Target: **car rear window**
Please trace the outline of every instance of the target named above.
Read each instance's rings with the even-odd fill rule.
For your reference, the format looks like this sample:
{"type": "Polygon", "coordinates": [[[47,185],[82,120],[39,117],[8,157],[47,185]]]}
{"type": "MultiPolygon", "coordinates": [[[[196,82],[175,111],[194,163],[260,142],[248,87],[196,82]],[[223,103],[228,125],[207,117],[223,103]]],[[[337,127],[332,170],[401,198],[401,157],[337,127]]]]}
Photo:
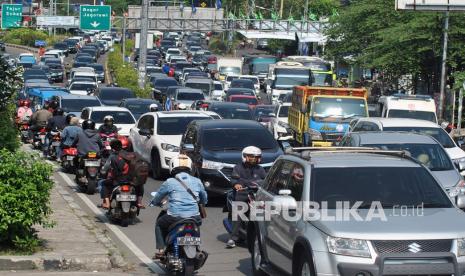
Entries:
{"type": "Polygon", "coordinates": [[[100,91],[99,96],[100,99],[109,100],[121,100],[127,98],[134,98],[134,94],[132,91],[128,90],[116,90],[106,89],[100,91]]]}
{"type": "Polygon", "coordinates": [[[134,118],[133,118],[129,112],[125,111],[93,111],[91,114],[91,120],[92,120],[97,123],[103,123],[103,121],[104,117],[108,115],[113,116],[115,125],[116,124],[134,124],[135,122],[134,118]]]}
{"type": "Polygon", "coordinates": [[[61,108],[66,112],[80,112],[82,109],[86,107],[101,106],[101,103],[96,99],[62,99],[61,102],[61,108]]]}
{"type": "Polygon", "coordinates": [[[185,117],[172,117],[158,118],[157,134],[162,135],[182,135],[186,130],[189,123],[195,120],[201,120],[210,119],[210,117],[201,117],[187,116],[185,117]]]}
{"type": "Polygon", "coordinates": [[[258,128],[247,128],[243,129],[239,128],[223,128],[205,130],[202,136],[202,143],[205,148],[212,151],[224,151],[229,150],[240,151],[244,148],[252,145],[264,150],[277,149],[278,147],[277,142],[273,138],[270,132],[266,129],[262,127],[258,128]]]}

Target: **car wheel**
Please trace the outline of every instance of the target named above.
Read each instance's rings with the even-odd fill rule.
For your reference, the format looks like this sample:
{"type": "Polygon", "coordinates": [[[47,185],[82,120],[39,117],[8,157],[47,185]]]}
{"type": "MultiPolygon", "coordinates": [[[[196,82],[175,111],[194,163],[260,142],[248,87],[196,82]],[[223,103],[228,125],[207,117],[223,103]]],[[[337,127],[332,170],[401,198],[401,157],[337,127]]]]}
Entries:
{"type": "Polygon", "coordinates": [[[158,151],[154,150],[154,151],[152,154],[151,166],[152,168],[152,177],[157,180],[157,179],[161,178],[161,174],[162,174],[161,170],[160,157],[158,151]]]}
{"type": "Polygon", "coordinates": [[[263,276],[268,275],[260,268],[263,261],[263,253],[259,237],[256,235],[254,235],[253,243],[251,246],[251,254],[252,268],[252,272],[254,276],[263,276]]]}
{"type": "Polygon", "coordinates": [[[309,252],[306,251],[308,250],[304,250],[300,256],[296,256],[297,261],[293,275],[294,276],[313,276],[315,275],[313,269],[313,263],[310,256],[309,252]]]}

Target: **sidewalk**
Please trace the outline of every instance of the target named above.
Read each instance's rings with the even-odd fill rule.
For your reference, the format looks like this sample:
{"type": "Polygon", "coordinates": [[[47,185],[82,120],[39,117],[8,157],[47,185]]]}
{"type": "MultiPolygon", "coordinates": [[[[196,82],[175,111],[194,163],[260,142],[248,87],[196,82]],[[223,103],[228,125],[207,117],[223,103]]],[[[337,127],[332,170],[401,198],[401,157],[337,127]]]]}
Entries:
{"type": "Polygon", "coordinates": [[[35,254],[28,256],[0,256],[0,275],[11,275],[18,270],[59,271],[79,271],[102,272],[110,273],[110,271],[119,272],[122,270],[111,270],[117,268],[126,268],[127,264],[109,238],[105,236],[85,214],[73,200],[71,196],[67,191],[63,189],[59,183],[55,183],[51,193],[51,205],[53,212],[51,219],[56,225],[52,228],[45,229],[41,227],[36,227],[40,239],[44,240],[45,249],[35,254]]]}

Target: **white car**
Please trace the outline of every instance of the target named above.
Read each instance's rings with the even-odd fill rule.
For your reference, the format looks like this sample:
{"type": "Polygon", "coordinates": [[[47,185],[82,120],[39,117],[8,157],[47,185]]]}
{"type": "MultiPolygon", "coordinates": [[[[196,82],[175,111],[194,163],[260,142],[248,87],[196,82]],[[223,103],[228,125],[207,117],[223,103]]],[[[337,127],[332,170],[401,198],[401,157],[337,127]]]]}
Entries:
{"type": "Polygon", "coordinates": [[[114,120],[114,124],[118,129],[118,134],[125,136],[129,136],[130,129],[134,126],[136,121],[133,115],[127,108],[110,106],[100,106],[96,107],[87,107],[82,110],[81,115],[81,119],[84,120],[90,119],[96,123],[96,130],[105,122],[103,120],[105,116],[109,115],[113,116],[114,120]]]}
{"type": "Polygon", "coordinates": [[[238,79],[244,79],[251,80],[253,82],[255,90],[255,94],[258,96],[260,92],[260,82],[258,76],[250,75],[242,75],[238,77],[240,78],[238,79]]]}
{"type": "Polygon", "coordinates": [[[283,103],[276,106],[273,116],[270,121],[269,125],[269,129],[273,135],[276,140],[288,140],[293,138],[292,133],[289,133],[288,116],[289,109],[292,105],[292,103],[283,103]]]}
{"type": "Polygon", "coordinates": [[[424,120],[397,118],[361,118],[353,120],[350,124],[350,128],[349,131],[353,132],[366,131],[409,131],[432,136],[440,143],[441,143],[447,153],[459,170],[461,175],[465,177],[465,153],[461,148],[457,146],[453,139],[448,135],[446,131],[437,124],[429,121],[424,120]]]}
{"type": "Polygon", "coordinates": [[[44,57],[44,61],[47,56],[56,58],[60,58],[62,64],[64,63],[65,55],[64,51],[55,49],[51,50],[47,50],[44,55],[45,59],[44,57]]]}
{"type": "Polygon", "coordinates": [[[103,40],[107,41],[108,45],[109,48],[113,47],[113,39],[111,35],[109,36],[105,35],[101,37],[101,40],[103,40]]]}
{"type": "Polygon", "coordinates": [[[109,42],[105,40],[101,39],[96,41],[99,43],[102,43],[104,47],[104,51],[106,52],[110,49],[109,44],[109,42]]]}
{"type": "Polygon", "coordinates": [[[93,91],[95,91],[98,87],[95,82],[79,81],[75,81],[77,82],[72,82],[68,88],[71,94],[78,95],[93,95],[93,91]]]}
{"type": "Polygon", "coordinates": [[[228,75],[227,75],[224,81],[224,89],[226,92],[229,88],[231,84],[232,80],[239,78],[239,76],[237,75],[230,74],[228,75]]]}
{"type": "Polygon", "coordinates": [[[213,87],[214,86],[213,90],[212,90],[210,98],[213,100],[220,101],[222,101],[224,96],[224,86],[222,82],[218,81],[214,81],[213,87]]]}
{"type": "Polygon", "coordinates": [[[143,114],[139,119],[137,123],[130,131],[129,138],[132,144],[134,151],[141,155],[143,159],[150,163],[154,178],[157,179],[161,177],[164,171],[169,170],[169,161],[179,153],[179,148],[182,137],[189,123],[195,120],[203,120],[214,119],[203,111],[188,111],[171,111],[151,112],[143,114]]]}
{"type": "Polygon", "coordinates": [[[169,62],[170,58],[170,56],[182,56],[182,51],[177,48],[168,48],[166,52],[165,59],[165,60],[169,62]]]}

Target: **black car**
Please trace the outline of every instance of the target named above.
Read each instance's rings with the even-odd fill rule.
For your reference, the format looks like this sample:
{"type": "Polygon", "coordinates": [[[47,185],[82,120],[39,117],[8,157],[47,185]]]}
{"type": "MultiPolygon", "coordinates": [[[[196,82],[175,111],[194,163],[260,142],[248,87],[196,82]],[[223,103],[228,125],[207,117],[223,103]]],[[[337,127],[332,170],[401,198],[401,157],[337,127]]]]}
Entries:
{"type": "Polygon", "coordinates": [[[64,42],[59,42],[54,44],[53,49],[62,50],[64,52],[65,56],[68,56],[69,51],[68,44],[64,42]]]}
{"type": "MultiPolygon", "coordinates": [[[[44,72],[47,76],[50,82],[52,82],[51,73],[50,67],[46,65],[42,65],[38,64],[39,65],[34,65],[30,68],[33,70],[40,70],[44,72]]],[[[31,70],[26,70],[26,72],[29,71],[31,70]]],[[[31,74],[29,75],[35,75],[33,74],[35,73],[31,74]]]]}
{"type": "Polygon", "coordinates": [[[230,181],[234,166],[242,161],[242,150],[248,146],[256,146],[262,150],[262,155],[261,164],[266,170],[270,168],[273,163],[283,152],[279,145],[270,132],[260,124],[258,122],[245,120],[207,120],[205,121],[194,121],[189,124],[181,142],[181,151],[188,155],[193,161],[194,174],[202,180],[207,191],[219,195],[223,195],[232,188],[230,181]]]}
{"type": "Polygon", "coordinates": [[[243,103],[225,102],[218,102],[214,101],[209,104],[207,108],[208,111],[212,111],[218,114],[225,119],[235,119],[250,120],[254,120],[252,112],[248,104],[243,103]]]}
{"type": "Polygon", "coordinates": [[[123,99],[119,105],[120,107],[124,107],[128,109],[129,109],[136,119],[137,120],[139,119],[141,115],[145,113],[150,112],[149,108],[151,104],[157,104],[160,111],[162,110],[162,106],[161,106],[160,102],[151,99],[133,98],[125,98],[127,99],[123,99]]]}
{"type": "Polygon", "coordinates": [[[49,78],[44,70],[40,69],[26,69],[23,73],[23,77],[24,81],[26,81],[30,79],[41,79],[49,81],[49,78]]]}
{"type": "Polygon", "coordinates": [[[246,88],[254,90],[255,88],[253,81],[246,79],[236,79],[231,82],[230,88],[246,88]]]}
{"type": "Polygon", "coordinates": [[[5,51],[6,50],[5,43],[1,41],[0,42],[0,49],[1,51],[5,51]]]}
{"type": "Polygon", "coordinates": [[[63,41],[67,44],[68,48],[68,52],[72,54],[77,53],[77,45],[79,42],[79,40],[75,39],[67,39],[63,41]]]}
{"type": "Polygon", "coordinates": [[[98,90],[94,93],[100,100],[104,105],[114,106],[118,106],[123,99],[130,98],[134,98],[136,97],[133,91],[130,90],[126,88],[116,87],[104,87],[97,89],[98,90]]]}
{"type": "Polygon", "coordinates": [[[179,84],[178,83],[174,78],[166,77],[168,78],[157,78],[153,83],[154,92],[153,94],[153,98],[157,100],[161,100],[161,96],[166,94],[166,91],[167,87],[171,86],[175,86],[179,84]]]}
{"type": "Polygon", "coordinates": [[[78,67],[87,66],[89,64],[90,64],[94,62],[94,59],[92,57],[84,56],[80,56],[76,58],[75,57],[74,63],[82,64],[84,64],[78,67]]]}

